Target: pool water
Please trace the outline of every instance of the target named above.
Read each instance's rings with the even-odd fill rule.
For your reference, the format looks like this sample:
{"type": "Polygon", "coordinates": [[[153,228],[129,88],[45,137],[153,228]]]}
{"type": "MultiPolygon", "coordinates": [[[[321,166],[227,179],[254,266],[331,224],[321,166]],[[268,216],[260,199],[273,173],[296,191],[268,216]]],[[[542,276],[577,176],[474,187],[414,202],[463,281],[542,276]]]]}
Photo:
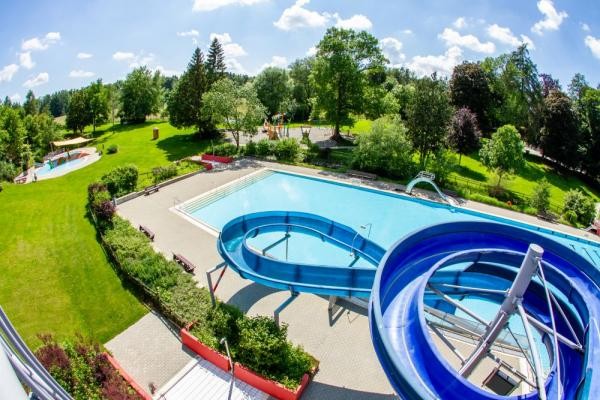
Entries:
{"type": "Polygon", "coordinates": [[[35,172],[38,176],[38,177],[46,175],[50,173],[55,173],[68,170],[84,162],[88,154],[76,157],[74,157],[80,153],[71,153],[72,158],[68,159],[60,164],[56,166],[56,161],[49,161],[44,162],[43,166],[36,169],[35,172]]]}

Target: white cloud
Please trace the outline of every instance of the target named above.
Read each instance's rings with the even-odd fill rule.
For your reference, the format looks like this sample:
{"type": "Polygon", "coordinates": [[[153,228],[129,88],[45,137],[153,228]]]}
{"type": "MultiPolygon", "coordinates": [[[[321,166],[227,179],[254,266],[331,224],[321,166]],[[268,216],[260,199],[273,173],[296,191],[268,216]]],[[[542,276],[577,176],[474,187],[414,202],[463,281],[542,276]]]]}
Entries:
{"type": "Polygon", "coordinates": [[[13,95],[8,98],[12,101],[10,102],[20,102],[21,98],[21,95],[18,93],[14,93],[13,95]]]}
{"type": "Polygon", "coordinates": [[[42,72],[35,77],[30,79],[25,82],[24,82],[23,86],[27,88],[31,88],[45,84],[49,81],[49,74],[46,72],[42,72]]]}
{"type": "Polygon", "coordinates": [[[412,35],[413,33],[414,32],[410,29],[405,29],[400,32],[407,35],[412,35]]]}
{"type": "Polygon", "coordinates": [[[182,37],[197,37],[199,36],[199,32],[197,30],[193,29],[189,30],[190,31],[177,32],[177,36],[182,37]]]}
{"type": "Polygon", "coordinates": [[[229,33],[226,32],[221,34],[215,33],[211,33],[209,36],[211,41],[216,38],[221,44],[226,58],[235,58],[245,56],[248,54],[243,47],[239,43],[234,43],[229,33]]]}
{"type": "Polygon", "coordinates": [[[288,61],[286,57],[280,56],[274,55],[276,56],[273,56],[270,63],[263,64],[259,70],[259,72],[263,70],[268,67],[271,67],[286,68],[288,64],[288,61]]]}
{"type": "Polygon", "coordinates": [[[96,74],[93,72],[81,70],[73,70],[69,73],[69,77],[74,78],[87,78],[92,77],[96,74]]]}
{"type": "Polygon", "coordinates": [[[537,4],[538,10],[544,15],[544,19],[541,20],[535,23],[531,29],[535,34],[543,35],[544,31],[558,30],[564,19],[568,17],[568,14],[564,11],[558,12],[555,8],[552,0],[539,0],[537,4]]]}
{"type": "Polygon", "coordinates": [[[307,27],[312,28],[325,26],[329,22],[330,16],[328,13],[321,13],[309,10],[303,7],[308,4],[311,0],[298,0],[292,6],[284,10],[282,14],[278,20],[274,22],[274,26],[282,30],[287,31],[307,27]]]}
{"type": "Polygon", "coordinates": [[[587,36],[586,36],[584,41],[586,46],[590,49],[592,53],[596,58],[600,59],[600,38],[596,38],[590,35],[589,35],[587,36]]]}
{"type": "Polygon", "coordinates": [[[432,73],[437,72],[443,75],[450,75],[454,67],[462,61],[462,52],[461,48],[457,46],[454,46],[447,49],[447,51],[442,55],[435,56],[431,55],[423,56],[416,56],[412,58],[410,62],[405,65],[412,70],[418,75],[423,76],[431,75],[432,73]]]}
{"type": "Polygon", "coordinates": [[[158,71],[164,76],[168,76],[181,75],[181,71],[164,68],[162,65],[159,65],[154,68],[154,71],[158,71]]]}
{"type": "Polygon", "coordinates": [[[476,52],[491,54],[495,51],[495,47],[494,43],[490,42],[482,43],[478,38],[473,35],[462,35],[456,31],[450,28],[445,28],[443,32],[437,36],[444,41],[448,47],[456,46],[467,48],[476,52]]]}
{"type": "Polygon", "coordinates": [[[317,48],[315,46],[311,46],[306,53],[306,55],[310,57],[315,56],[317,52],[317,48]]]}
{"type": "Polygon", "coordinates": [[[13,77],[19,69],[19,66],[16,64],[10,64],[3,67],[0,71],[0,82],[7,81],[7,82],[11,81],[13,77]]]}
{"type": "Polygon", "coordinates": [[[454,21],[452,25],[457,29],[461,29],[466,27],[467,25],[467,23],[465,17],[459,17],[454,21]]]}
{"type": "Polygon", "coordinates": [[[61,36],[59,32],[48,32],[43,39],[36,37],[23,41],[21,47],[22,51],[38,51],[45,50],[50,46],[48,45],[54,44],[60,40],[61,36]]]}
{"type": "Polygon", "coordinates": [[[113,54],[112,58],[117,61],[127,61],[132,60],[135,58],[135,54],[130,52],[126,52],[118,51],[113,54]]]}
{"type": "Polygon", "coordinates": [[[404,61],[406,57],[402,52],[403,45],[402,42],[395,38],[391,37],[386,37],[380,41],[384,55],[386,56],[392,65],[397,65],[404,61]]]}
{"type": "Polygon", "coordinates": [[[581,23],[581,29],[586,32],[590,32],[591,30],[588,24],[586,23],[581,23]]]}
{"type": "Polygon", "coordinates": [[[19,61],[21,66],[27,69],[32,69],[35,65],[31,57],[31,53],[30,51],[26,51],[19,54],[19,61]]]}
{"type": "Polygon", "coordinates": [[[247,6],[267,1],[269,0],[194,0],[193,5],[193,11],[198,12],[202,12],[211,11],[223,7],[231,5],[242,5],[247,6]]]}
{"type": "Polygon", "coordinates": [[[88,59],[93,57],[93,55],[89,53],[81,52],[77,54],[77,58],[80,59],[88,59]]]}
{"type": "Polygon", "coordinates": [[[496,40],[501,43],[506,44],[512,47],[517,47],[524,43],[526,43],[529,49],[535,49],[535,45],[531,39],[525,35],[520,35],[520,39],[516,37],[513,33],[510,28],[506,27],[502,27],[496,24],[491,24],[493,25],[488,26],[486,30],[488,35],[492,38],[496,40]]]}
{"type": "Polygon", "coordinates": [[[333,14],[337,21],[335,26],[339,28],[347,29],[351,29],[359,31],[363,30],[367,30],[371,29],[373,25],[371,21],[365,16],[361,14],[354,15],[348,19],[344,19],[340,18],[338,14],[333,14]]]}
{"type": "Polygon", "coordinates": [[[209,36],[211,42],[216,38],[222,45],[224,44],[231,43],[232,39],[229,33],[226,32],[222,34],[212,33],[209,36]]]}
{"type": "Polygon", "coordinates": [[[237,74],[248,74],[248,72],[237,59],[233,58],[226,58],[225,62],[229,71],[230,71],[237,74]]]}

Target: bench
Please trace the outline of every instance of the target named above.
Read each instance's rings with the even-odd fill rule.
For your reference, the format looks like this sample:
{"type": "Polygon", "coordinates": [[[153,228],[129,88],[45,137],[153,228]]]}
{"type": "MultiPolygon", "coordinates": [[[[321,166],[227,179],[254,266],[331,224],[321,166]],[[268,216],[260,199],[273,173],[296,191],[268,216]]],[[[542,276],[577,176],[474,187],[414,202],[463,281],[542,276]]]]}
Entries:
{"type": "Polygon", "coordinates": [[[537,214],[537,217],[542,220],[554,223],[555,221],[556,223],[556,217],[553,213],[547,212],[544,212],[537,214]]]}
{"type": "Polygon", "coordinates": [[[143,233],[152,241],[154,240],[155,234],[148,228],[142,225],[139,225],[139,231],[143,233]]]}
{"type": "Polygon", "coordinates": [[[376,180],[378,175],[371,173],[364,172],[362,171],[353,170],[349,170],[346,172],[348,176],[364,179],[372,180],[376,180]]]}
{"type": "Polygon", "coordinates": [[[195,269],[195,265],[186,258],[180,254],[173,254],[173,260],[182,266],[185,271],[189,273],[193,273],[195,269]]]}
{"type": "Polygon", "coordinates": [[[152,193],[160,191],[159,190],[159,186],[157,185],[152,185],[145,188],[144,189],[144,195],[146,195],[146,196],[152,193]]]}

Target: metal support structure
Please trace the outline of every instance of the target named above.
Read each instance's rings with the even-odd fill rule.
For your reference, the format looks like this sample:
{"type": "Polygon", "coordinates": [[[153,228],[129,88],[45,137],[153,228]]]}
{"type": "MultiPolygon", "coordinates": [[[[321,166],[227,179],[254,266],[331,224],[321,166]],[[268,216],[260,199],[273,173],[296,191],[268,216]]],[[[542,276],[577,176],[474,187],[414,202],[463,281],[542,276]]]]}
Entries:
{"type": "Polygon", "coordinates": [[[545,291],[546,298],[548,306],[551,319],[551,323],[553,332],[553,345],[554,357],[556,368],[556,372],[558,387],[557,395],[559,399],[562,398],[562,393],[563,391],[561,381],[561,370],[559,353],[559,349],[556,325],[554,313],[550,296],[550,292],[546,281],[542,263],[538,260],[538,272],[542,281],[545,291]]]}
{"type": "Polygon", "coordinates": [[[430,285],[426,286],[444,300],[473,318],[480,323],[484,324],[485,326],[489,326],[487,321],[480,317],[472,311],[470,310],[459,302],[453,299],[439,290],[430,285]]]}
{"type": "Polygon", "coordinates": [[[522,320],[525,330],[527,338],[529,342],[529,347],[532,354],[533,361],[534,365],[534,372],[536,380],[536,384],[538,391],[538,395],[540,400],[546,400],[546,395],[544,381],[542,374],[542,370],[540,357],[538,349],[533,337],[531,326],[528,321],[528,319],[524,309],[521,303],[520,297],[517,301],[517,308],[522,320]]]}
{"type": "Polygon", "coordinates": [[[226,352],[228,359],[230,367],[231,380],[230,385],[228,396],[228,400],[232,399],[233,389],[235,383],[234,364],[231,356],[230,351],[227,340],[224,336],[220,341],[221,344],[225,346],[226,352]]]}
{"type": "Polygon", "coordinates": [[[528,286],[535,275],[538,267],[538,263],[543,253],[543,249],[539,246],[531,243],[515,279],[505,298],[492,322],[488,326],[476,349],[469,357],[459,372],[463,377],[468,378],[475,369],[482,359],[486,357],[493,344],[507,325],[511,315],[515,313],[528,286]]]}
{"type": "Polygon", "coordinates": [[[508,290],[499,290],[483,288],[479,288],[475,287],[458,285],[442,283],[437,285],[439,286],[446,287],[448,288],[455,289],[461,289],[466,291],[467,292],[477,292],[495,294],[502,295],[506,295],[507,291],[508,290]]]}
{"type": "Polygon", "coordinates": [[[331,311],[334,307],[336,304],[338,297],[336,296],[329,296],[328,310],[331,311]]]}
{"type": "Polygon", "coordinates": [[[279,316],[281,312],[282,311],[294,300],[298,297],[299,292],[290,291],[290,297],[288,298],[282,303],[274,310],[274,317],[275,323],[276,323],[278,327],[280,324],[280,320],[279,316]]]}
{"type": "Polygon", "coordinates": [[[288,239],[289,239],[291,235],[289,233],[285,233],[284,237],[265,247],[262,251],[262,255],[265,256],[267,251],[277,246],[283,242],[285,241],[286,243],[286,262],[288,258],[288,239]]]}
{"type": "Polygon", "coordinates": [[[214,292],[215,292],[224,274],[227,269],[227,264],[223,262],[206,272],[207,282],[208,287],[211,299],[212,305],[214,308],[216,305],[216,300],[214,292]],[[214,286],[212,282],[212,274],[222,268],[222,270],[214,286]]]}

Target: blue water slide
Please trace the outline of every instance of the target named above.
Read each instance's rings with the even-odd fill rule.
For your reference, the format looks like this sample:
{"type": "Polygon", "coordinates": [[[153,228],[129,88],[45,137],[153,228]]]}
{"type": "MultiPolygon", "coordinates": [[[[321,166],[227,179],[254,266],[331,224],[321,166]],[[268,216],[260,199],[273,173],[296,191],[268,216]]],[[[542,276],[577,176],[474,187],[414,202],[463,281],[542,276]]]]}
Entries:
{"type": "Polygon", "coordinates": [[[273,288],[326,295],[369,298],[377,266],[386,251],[375,243],[365,238],[352,228],[313,214],[298,212],[271,211],[244,215],[230,221],[222,228],[217,245],[219,253],[230,267],[243,277],[273,288]],[[324,246],[335,246],[366,261],[371,267],[327,265],[326,261],[321,265],[311,265],[275,259],[250,246],[248,241],[256,236],[280,231],[283,235],[297,233],[321,238],[324,246]]]}
{"type": "MultiPolygon", "coordinates": [[[[391,247],[383,258],[376,275],[369,307],[369,317],[374,347],[385,372],[396,391],[404,399],[507,399],[477,387],[458,374],[437,350],[427,328],[424,306],[436,306],[438,299],[429,293],[427,285],[444,282],[459,285],[495,289],[506,289],[513,279],[529,245],[534,242],[544,248],[543,263],[546,280],[560,302],[565,315],[583,346],[581,351],[559,343],[560,377],[557,370],[556,357],[552,356],[552,366],[545,383],[547,399],[600,399],[600,373],[596,367],[600,366],[600,333],[598,321],[600,314],[600,272],[586,259],[567,247],[536,233],[507,225],[485,222],[456,222],[432,226],[407,236],[391,247]],[[465,270],[456,270],[456,265],[467,266],[465,270]]],[[[550,316],[542,284],[534,279],[525,293],[523,304],[528,313],[550,327],[550,316]]],[[[556,323],[558,333],[571,338],[567,324],[558,317],[556,323]]],[[[515,399],[537,399],[539,394],[535,391],[525,395],[512,396],[515,399]]],[[[444,290],[445,294],[453,296],[452,290],[444,290]]]]}

